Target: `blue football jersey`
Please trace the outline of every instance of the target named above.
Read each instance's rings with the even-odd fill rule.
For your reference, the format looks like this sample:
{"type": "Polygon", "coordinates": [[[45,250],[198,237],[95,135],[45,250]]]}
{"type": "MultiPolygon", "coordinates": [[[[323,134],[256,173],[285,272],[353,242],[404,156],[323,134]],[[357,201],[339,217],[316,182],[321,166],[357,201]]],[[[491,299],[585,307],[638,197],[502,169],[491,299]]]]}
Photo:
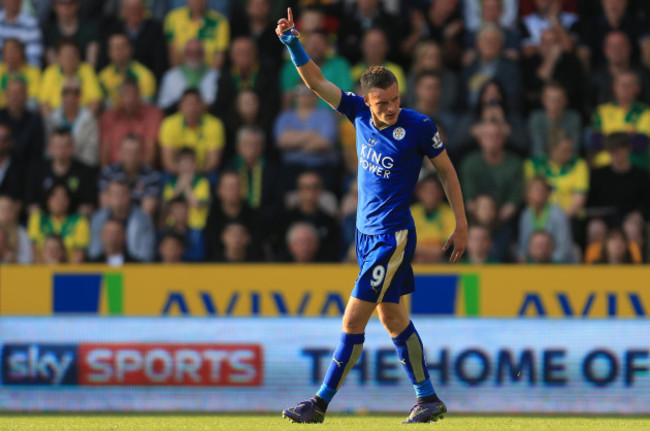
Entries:
{"type": "Polygon", "coordinates": [[[434,158],[445,149],[433,120],[412,110],[402,108],[395,125],[379,130],[372,121],[370,109],[366,105],[363,98],[353,93],[343,93],[341,101],[337,110],[348,117],[354,124],[356,131],[356,148],[359,161],[358,170],[358,188],[357,229],[364,234],[372,235],[389,233],[404,229],[415,228],[409,207],[424,157],[434,158]]]}

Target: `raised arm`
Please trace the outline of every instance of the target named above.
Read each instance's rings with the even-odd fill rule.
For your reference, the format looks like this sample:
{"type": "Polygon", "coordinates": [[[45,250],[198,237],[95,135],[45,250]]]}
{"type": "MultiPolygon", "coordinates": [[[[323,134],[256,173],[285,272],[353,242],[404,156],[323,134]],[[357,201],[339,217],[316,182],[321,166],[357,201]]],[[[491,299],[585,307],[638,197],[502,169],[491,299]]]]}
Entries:
{"type": "Polygon", "coordinates": [[[341,100],[341,89],[326,79],[323,75],[320,69],[309,57],[302,46],[299,40],[300,34],[295,28],[292,11],[290,7],[287,10],[287,18],[280,19],[276,28],[276,32],[281,42],[287,46],[292,60],[305,84],[321,98],[332,107],[336,109],[339,105],[341,100]]]}
{"type": "Polygon", "coordinates": [[[459,180],[454,167],[446,151],[444,151],[431,160],[437,171],[446,194],[455,216],[456,224],[455,230],[444,245],[443,250],[447,250],[451,244],[454,246],[452,255],[450,259],[451,264],[457,262],[464,253],[467,243],[467,231],[468,225],[465,212],[460,184],[459,180]]]}

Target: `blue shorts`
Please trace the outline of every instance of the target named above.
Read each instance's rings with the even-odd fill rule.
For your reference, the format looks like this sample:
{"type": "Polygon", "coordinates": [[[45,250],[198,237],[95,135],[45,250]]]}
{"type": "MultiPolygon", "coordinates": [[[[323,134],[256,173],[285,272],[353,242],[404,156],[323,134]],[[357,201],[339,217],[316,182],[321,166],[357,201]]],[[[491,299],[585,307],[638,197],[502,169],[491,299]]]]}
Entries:
{"type": "Polygon", "coordinates": [[[362,233],[357,230],[355,239],[356,251],[360,272],[351,296],[363,300],[376,303],[385,302],[399,303],[401,296],[414,292],[414,276],[411,264],[414,254],[417,239],[415,229],[406,229],[388,234],[368,235],[362,233]]]}

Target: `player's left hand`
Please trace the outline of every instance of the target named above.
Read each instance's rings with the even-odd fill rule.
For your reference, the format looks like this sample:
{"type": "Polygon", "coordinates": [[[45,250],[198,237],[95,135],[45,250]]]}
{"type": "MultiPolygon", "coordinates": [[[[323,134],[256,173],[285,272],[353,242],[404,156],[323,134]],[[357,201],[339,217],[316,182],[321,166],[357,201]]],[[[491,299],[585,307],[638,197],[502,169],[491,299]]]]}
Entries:
{"type": "Polygon", "coordinates": [[[450,263],[456,263],[463,255],[467,245],[467,228],[456,228],[452,234],[443,246],[443,250],[446,252],[453,243],[453,249],[452,254],[450,258],[450,263]]]}

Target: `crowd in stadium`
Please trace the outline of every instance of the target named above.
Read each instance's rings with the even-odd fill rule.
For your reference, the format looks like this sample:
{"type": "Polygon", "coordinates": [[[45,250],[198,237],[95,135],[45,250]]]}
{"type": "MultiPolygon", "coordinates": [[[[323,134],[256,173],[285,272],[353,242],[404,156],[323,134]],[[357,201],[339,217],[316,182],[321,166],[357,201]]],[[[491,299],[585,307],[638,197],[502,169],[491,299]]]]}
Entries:
{"type": "MultiPolygon", "coordinates": [[[[326,77],[343,90],[359,92],[358,79],[370,65],[384,65],[397,75],[403,106],[428,115],[436,123],[459,174],[470,222],[466,263],[647,263],[650,213],[650,22],[650,2],[642,0],[65,0],[0,0],[0,262],[10,263],[151,262],[353,262],[358,166],[353,125],[306,89],[275,33],[276,22],[292,6],[304,48],[326,77]]],[[[412,211],[418,234],[415,263],[446,262],[441,246],[454,229],[454,218],[431,164],[426,161],[413,200],[412,211]]]]}

